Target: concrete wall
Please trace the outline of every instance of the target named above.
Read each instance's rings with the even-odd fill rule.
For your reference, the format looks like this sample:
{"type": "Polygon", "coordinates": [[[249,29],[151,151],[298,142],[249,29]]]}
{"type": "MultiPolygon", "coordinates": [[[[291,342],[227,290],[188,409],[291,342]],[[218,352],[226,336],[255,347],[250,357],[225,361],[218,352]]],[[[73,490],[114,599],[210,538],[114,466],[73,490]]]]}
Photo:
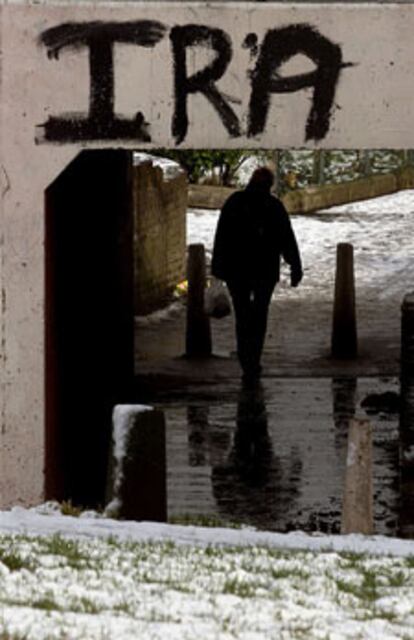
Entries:
{"type": "Polygon", "coordinates": [[[162,168],[152,166],[152,162],[145,162],[134,167],[133,183],[135,216],[134,241],[134,284],[135,294],[134,303],[136,316],[150,312],[166,303],[178,282],[183,281],[185,274],[187,187],[187,179],[183,173],[171,178],[164,178],[162,168]]]}
{"type": "Polygon", "coordinates": [[[414,187],[414,168],[410,167],[391,174],[375,175],[357,180],[335,184],[321,185],[295,191],[291,191],[284,195],[283,201],[289,213],[309,213],[333,206],[394,193],[402,189],[414,187]]]}
{"type": "MultiPolygon", "coordinates": [[[[287,192],[282,199],[289,213],[309,213],[333,206],[393,193],[403,189],[409,189],[414,188],[414,167],[407,167],[393,173],[378,175],[374,175],[356,180],[334,184],[317,185],[287,192]]],[[[220,187],[205,185],[189,185],[189,206],[197,208],[216,209],[221,208],[227,198],[237,189],[226,187],[220,187]]]]}
{"type": "Polygon", "coordinates": [[[0,106],[1,181],[0,256],[1,315],[0,320],[0,440],[0,505],[36,503],[44,498],[45,409],[45,318],[44,192],[82,148],[275,148],[294,147],[347,148],[414,148],[412,88],[414,84],[414,5],[298,4],[174,4],[119,2],[0,2],[0,43],[1,47],[0,106]],[[273,46],[275,39],[294,42],[295,54],[284,63],[278,83],[273,77],[279,66],[273,46]],[[188,81],[200,68],[204,70],[193,83],[188,81]],[[191,43],[191,56],[187,55],[187,43],[191,43]],[[316,64],[322,73],[312,74],[316,64]]]}

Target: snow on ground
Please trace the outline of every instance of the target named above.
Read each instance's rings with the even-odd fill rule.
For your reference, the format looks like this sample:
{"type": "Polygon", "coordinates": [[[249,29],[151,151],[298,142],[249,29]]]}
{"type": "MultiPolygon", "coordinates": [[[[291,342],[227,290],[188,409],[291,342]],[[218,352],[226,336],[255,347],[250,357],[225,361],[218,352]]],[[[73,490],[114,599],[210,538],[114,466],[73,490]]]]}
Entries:
{"type": "Polygon", "coordinates": [[[42,640],[57,638],[74,640],[115,639],[228,640],[236,638],[245,640],[302,638],[311,639],[414,639],[414,542],[381,538],[310,536],[299,533],[283,535],[244,530],[207,529],[146,523],[117,522],[102,518],[76,518],[43,514],[18,508],[0,514],[0,638],[7,640],[42,640]],[[359,555],[349,551],[369,550],[371,555],[359,555]],[[316,554],[313,549],[325,549],[316,554]]]}
{"type": "MultiPolygon", "coordinates": [[[[354,256],[357,292],[376,299],[391,295],[396,291],[413,288],[414,276],[414,265],[412,258],[414,247],[414,190],[408,190],[367,201],[358,202],[336,207],[313,214],[292,216],[292,222],[301,251],[305,274],[300,289],[301,297],[306,296],[323,298],[331,295],[335,270],[336,246],[338,242],[351,242],[354,246],[354,256]],[[387,291],[382,290],[386,281],[387,291]]],[[[188,243],[201,242],[205,244],[207,255],[211,255],[215,229],[218,217],[218,211],[190,209],[188,215],[187,237],[188,243]]],[[[278,288],[278,297],[297,295],[288,287],[287,269],[284,269],[281,283],[278,288]]]]}
{"type": "MultiPolygon", "coordinates": [[[[381,537],[339,536],[311,536],[298,532],[283,534],[254,531],[143,523],[119,522],[87,513],[81,518],[64,517],[49,506],[35,511],[18,508],[0,514],[0,640],[107,640],[152,639],[203,640],[341,639],[414,640],[414,542],[381,537]]],[[[310,216],[294,216],[292,220],[302,253],[306,273],[300,294],[324,298],[327,283],[333,280],[336,242],[354,243],[357,287],[368,296],[392,295],[393,291],[413,289],[414,274],[411,257],[414,249],[414,190],[406,192],[336,208],[310,216]]],[[[211,252],[218,212],[190,211],[188,217],[188,242],[203,242],[211,252]]],[[[292,295],[283,283],[279,288],[278,297],[292,295]]]]}

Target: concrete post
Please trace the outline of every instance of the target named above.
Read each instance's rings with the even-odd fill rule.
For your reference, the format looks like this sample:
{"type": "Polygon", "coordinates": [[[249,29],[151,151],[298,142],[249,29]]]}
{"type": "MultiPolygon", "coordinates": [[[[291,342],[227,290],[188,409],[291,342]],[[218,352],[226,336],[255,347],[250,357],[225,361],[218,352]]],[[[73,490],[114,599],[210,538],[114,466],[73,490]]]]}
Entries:
{"type": "Polygon", "coordinates": [[[402,308],[401,337],[401,396],[400,419],[400,504],[399,535],[403,537],[414,537],[414,531],[414,291],[404,297],[402,308]]]}
{"type": "Polygon", "coordinates": [[[334,303],[332,336],[331,353],[333,358],[344,359],[352,359],[357,357],[357,337],[355,291],[354,274],[353,247],[350,243],[339,243],[337,246],[337,254],[334,303]]]}
{"type": "Polygon", "coordinates": [[[372,429],[369,421],[355,419],[350,421],[344,493],[341,528],[341,534],[359,533],[364,534],[372,534],[374,530],[373,511],[372,453],[372,429]]]}
{"type": "Polygon", "coordinates": [[[207,357],[211,355],[212,351],[210,320],[206,314],[204,308],[204,298],[206,283],[206,274],[205,251],[203,244],[193,244],[188,247],[187,277],[188,281],[187,316],[186,337],[186,357],[207,357]]]}
{"type": "Polygon", "coordinates": [[[405,296],[402,305],[401,338],[401,378],[404,379],[412,377],[414,380],[414,291],[405,296]]]}
{"type": "Polygon", "coordinates": [[[149,406],[137,405],[116,405],[113,414],[113,429],[112,490],[111,501],[106,510],[108,515],[130,520],[167,522],[167,490],[165,421],[163,412],[156,410],[149,406]]]}

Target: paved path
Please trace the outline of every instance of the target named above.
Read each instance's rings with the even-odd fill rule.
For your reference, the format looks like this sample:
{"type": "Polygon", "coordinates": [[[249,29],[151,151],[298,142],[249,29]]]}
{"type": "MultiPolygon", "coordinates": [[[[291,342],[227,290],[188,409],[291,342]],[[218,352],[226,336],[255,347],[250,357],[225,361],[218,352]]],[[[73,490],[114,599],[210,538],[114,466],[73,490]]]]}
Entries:
{"type": "MultiPolygon", "coordinates": [[[[169,514],[174,517],[207,515],[282,531],[299,528],[307,530],[338,531],[340,516],[348,421],[353,415],[367,417],[361,403],[370,393],[398,392],[400,345],[400,310],[403,296],[414,287],[414,275],[410,260],[413,217],[395,213],[395,225],[390,216],[381,229],[379,214],[373,212],[368,221],[355,215],[324,226],[317,221],[306,221],[306,229],[313,239],[306,249],[305,278],[298,290],[291,290],[282,280],[272,303],[263,360],[264,369],[262,385],[255,394],[243,391],[240,382],[240,370],[236,359],[233,317],[211,322],[215,357],[204,360],[183,359],[185,339],[185,309],[178,310],[174,316],[156,325],[137,326],[136,343],[137,400],[148,400],[165,409],[167,420],[169,514]],[[355,361],[342,362],[330,359],[335,241],[354,241],[355,247],[359,356],[355,361]],[[318,242],[321,246],[321,259],[317,260],[318,242]]],[[[398,415],[388,410],[369,415],[374,427],[374,479],[376,532],[398,534],[399,506],[398,467],[398,415]]]]}

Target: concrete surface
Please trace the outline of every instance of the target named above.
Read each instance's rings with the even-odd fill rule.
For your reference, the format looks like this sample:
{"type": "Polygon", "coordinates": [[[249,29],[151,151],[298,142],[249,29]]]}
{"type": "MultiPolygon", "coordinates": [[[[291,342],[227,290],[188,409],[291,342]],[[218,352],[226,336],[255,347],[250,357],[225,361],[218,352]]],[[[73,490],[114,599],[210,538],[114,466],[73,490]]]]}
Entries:
{"type": "Polygon", "coordinates": [[[150,402],[165,411],[167,422],[168,511],[171,518],[208,517],[282,531],[294,529],[339,532],[341,515],[349,419],[355,416],[372,420],[374,435],[374,521],[376,533],[399,534],[400,500],[398,481],[398,415],[394,409],[371,412],[360,405],[368,395],[390,391],[398,393],[399,347],[398,318],[383,317],[381,322],[372,322],[372,310],[361,308],[359,314],[371,316],[360,335],[360,357],[354,361],[334,361],[329,357],[331,304],[319,300],[305,314],[298,300],[278,300],[277,295],[270,312],[268,337],[263,358],[264,370],[261,387],[255,392],[242,387],[239,367],[234,354],[233,318],[212,322],[216,357],[194,361],[181,357],[184,351],[184,311],[156,326],[136,328],[136,401],[150,402]]]}

